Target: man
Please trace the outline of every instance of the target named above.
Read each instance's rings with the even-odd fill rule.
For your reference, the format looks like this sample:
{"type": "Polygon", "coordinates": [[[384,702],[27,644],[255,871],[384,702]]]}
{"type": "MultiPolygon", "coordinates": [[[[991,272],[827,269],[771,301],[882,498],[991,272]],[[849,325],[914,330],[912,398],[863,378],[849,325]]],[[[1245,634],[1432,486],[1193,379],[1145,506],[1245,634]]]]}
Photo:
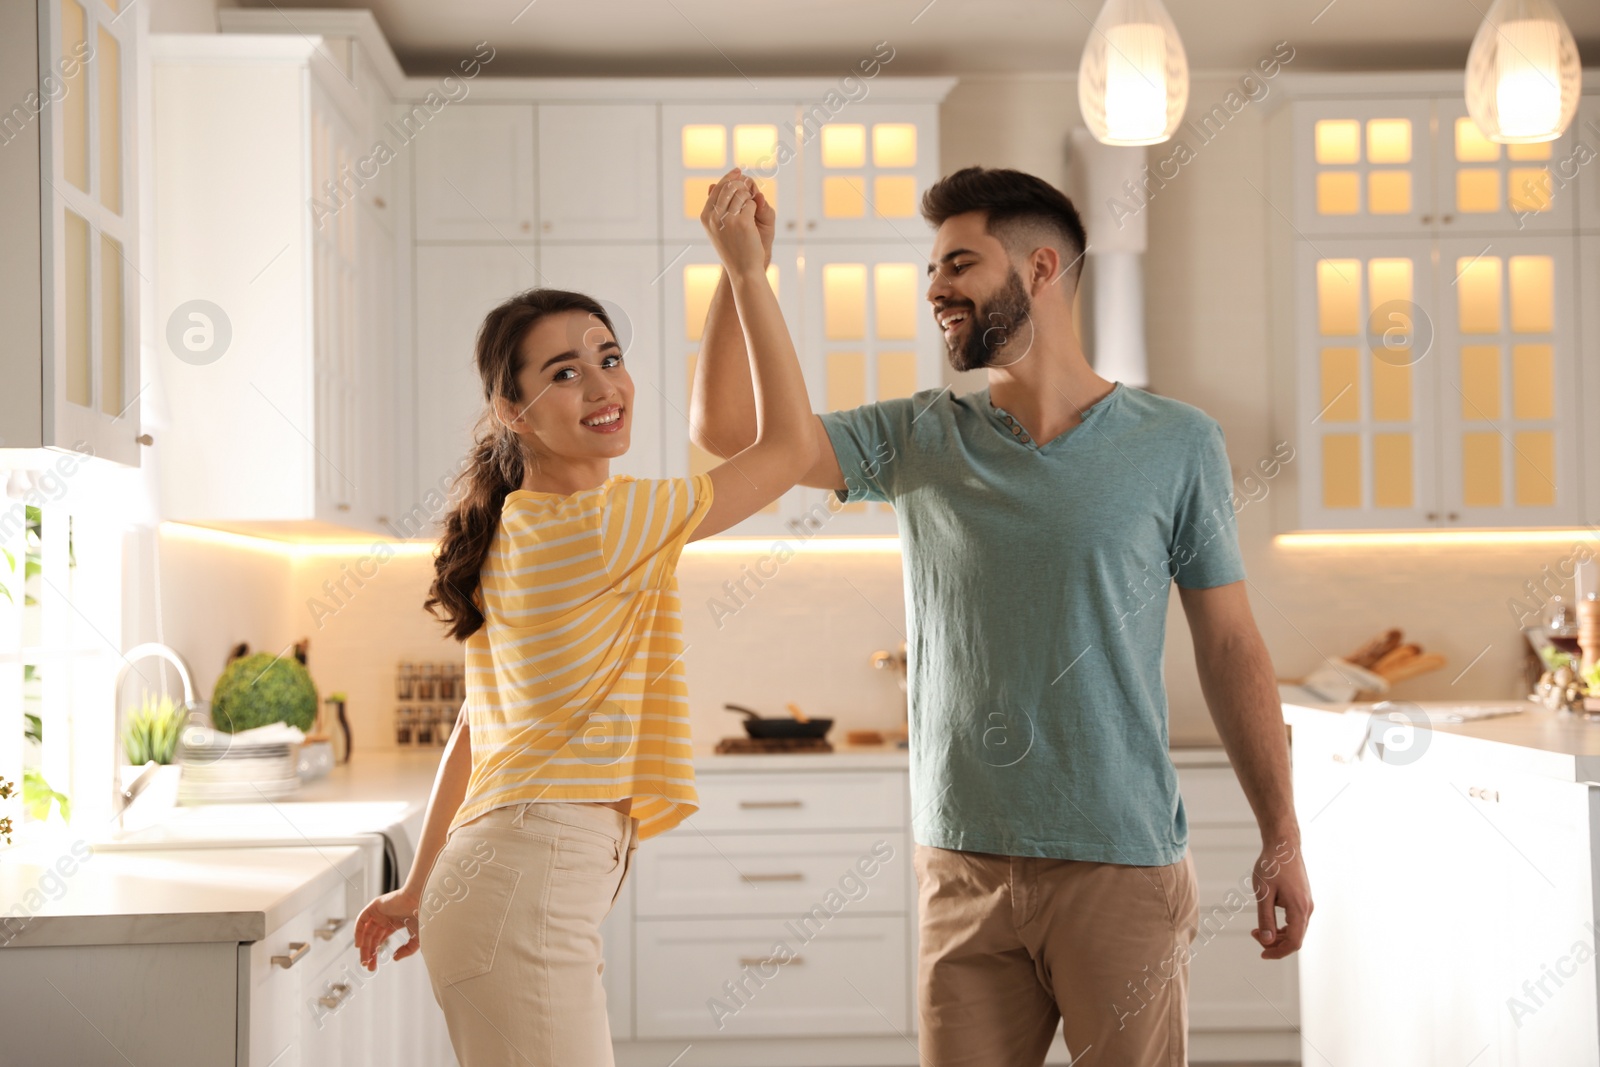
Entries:
{"type": "MultiPolygon", "coordinates": [[[[1040,1065],[1060,1020],[1072,1055],[1095,1065],[1185,1065],[1187,953],[1197,931],[1198,905],[1184,810],[1169,753],[1162,661],[1169,584],[1175,580],[1192,633],[1203,694],[1262,831],[1262,851],[1253,873],[1262,957],[1280,959],[1299,948],[1312,907],[1292,804],[1286,742],[1273,670],[1249,608],[1233,519],[1231,474],[1219,425],[1197,408],[1098,377],[1073,334],[1072,302],[1086,245],[1081,219],[1069,200],[1045,181],[1016,171],[969,168],[945,177],[924,194],[922,214],[936,230],[927,296],[956,370],[987,368],[988,388],[959,398],[941,389],[816,418],[817,461],[802,483],[895,506],[909,575],[910,753],[920,920],[919,1002],[923,1062],[931,1067],[1040,1065]]],[[[756,437],[755,408],[738,322],[725,283],[711,306],[691,404],[695,443],[719,455],[734,455],[756,437]]]]}

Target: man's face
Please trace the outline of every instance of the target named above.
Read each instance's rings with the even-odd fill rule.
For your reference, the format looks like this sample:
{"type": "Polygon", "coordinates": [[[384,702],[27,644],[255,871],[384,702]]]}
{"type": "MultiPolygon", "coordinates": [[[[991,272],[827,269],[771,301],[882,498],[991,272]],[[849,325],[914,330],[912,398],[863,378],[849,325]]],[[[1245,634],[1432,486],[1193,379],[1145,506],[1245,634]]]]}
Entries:
{"type": "Polygon", "coordinates": [[[944,340],[951,365],[957,371],[1008,365],[1019,360],[1031,344],[1031,298],[1003,244],[986,231],[986,216],[978,211],[949,217],[937,230],[929,271],[930,282],[927,297],[944,340]]]}

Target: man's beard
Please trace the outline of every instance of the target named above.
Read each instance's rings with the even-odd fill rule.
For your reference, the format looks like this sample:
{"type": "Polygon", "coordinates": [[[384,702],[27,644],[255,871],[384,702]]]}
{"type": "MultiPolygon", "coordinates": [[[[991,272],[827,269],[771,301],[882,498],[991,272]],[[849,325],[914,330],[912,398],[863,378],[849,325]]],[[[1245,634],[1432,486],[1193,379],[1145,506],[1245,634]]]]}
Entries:
{"type": "MultiPolygon", "coordinates": [[[[1031,299],[1016,270],[1012,268],[1005,284],[979,308],[975,306],[967,324],[968,333],[964,341],[948,348],[948,358],[953,369],[959,372],[1016,362],[1026,354],[1027,348],[1016,351],[1012,341],[1025,325],[1031,324],[1031,299]]],[[[1031,334],[1025,343],[1031,348],[1031,334]]]]}

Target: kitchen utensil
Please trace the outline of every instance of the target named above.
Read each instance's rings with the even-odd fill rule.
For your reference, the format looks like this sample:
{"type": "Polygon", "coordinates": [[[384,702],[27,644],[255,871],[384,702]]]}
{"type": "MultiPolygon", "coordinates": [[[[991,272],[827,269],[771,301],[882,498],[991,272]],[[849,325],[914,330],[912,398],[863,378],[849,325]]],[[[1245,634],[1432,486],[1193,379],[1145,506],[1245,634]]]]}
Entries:
{"type": "Polygon", "coordinates": [[[792,717],[796,721],[804,723],[809,721],[809,717],[805,713],[795,702],[790,702],[785,705],[792,717]]]}
{"type": "Polygon", "coordinates": [[[724,705],[725,709],[745,716],[744,725],[747,734],[752,738],[821,738],[826,736],[833,724],[832,718],[801,721],[792,719],[765,718],[751,708],[729,703],[724,705]]]}

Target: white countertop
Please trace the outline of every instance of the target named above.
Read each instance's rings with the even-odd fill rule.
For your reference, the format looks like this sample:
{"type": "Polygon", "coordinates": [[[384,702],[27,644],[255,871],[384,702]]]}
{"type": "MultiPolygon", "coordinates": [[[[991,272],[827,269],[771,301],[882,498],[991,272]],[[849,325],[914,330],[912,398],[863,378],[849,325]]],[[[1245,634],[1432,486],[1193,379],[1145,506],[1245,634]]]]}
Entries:
{"type": "Polygon", "coordinates": [[[6,850],[0,860],[0,949],[43,946],[235,941],[254,942],[345,880],[361,876],[362,852],[357,847],[281,848],[220,848],[91,853],[87,859],[55,838],[6,850]]]}
{"type": "MultiPolygon", "coordinates": [[[[1478,763],[1492,761],[1504,769],[1567,781],[1600,783],[1600,725],[1569,714],[1549,712],[1529,702],[1526,712],[1460,723],[1431,723],[1419,728],[1428,730],[1429,754],[1478,763]]],[[[1351,751],[1361,748],[1371,714],[1371,704],[1331,705],[1284,703],[1284,720],[1292,727],[1299,725],[1347,731],[1351,751]]],[[[1507,701],[1479,702],[1423,702],[1413,702],[1422,710],[1486,703],[1503,704],[1507,701]]]]}

